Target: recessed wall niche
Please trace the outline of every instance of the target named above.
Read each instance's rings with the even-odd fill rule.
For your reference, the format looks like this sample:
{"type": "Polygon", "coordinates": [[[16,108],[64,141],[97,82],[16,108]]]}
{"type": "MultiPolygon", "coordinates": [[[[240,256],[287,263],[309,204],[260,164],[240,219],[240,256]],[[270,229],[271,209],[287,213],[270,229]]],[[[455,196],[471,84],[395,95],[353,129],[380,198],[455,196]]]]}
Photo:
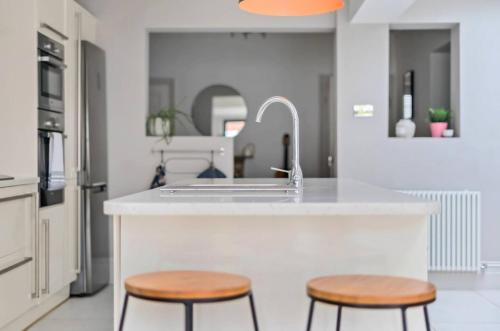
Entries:
{"type": "Polygon", "coordinates": [[[415,124],[415,137],[431,137],[429,108],[444,108],[451,111],[448,123],[448,128],[453,130],[453,136],[457,138],[460,134],[459,127],[459,58],[458,35],[459,28],[436,29],[394,29],[390,31],[390,57],[389,116],[389,137],[398,137],[396,126],[401,119],[411,119],[415,124]]]}

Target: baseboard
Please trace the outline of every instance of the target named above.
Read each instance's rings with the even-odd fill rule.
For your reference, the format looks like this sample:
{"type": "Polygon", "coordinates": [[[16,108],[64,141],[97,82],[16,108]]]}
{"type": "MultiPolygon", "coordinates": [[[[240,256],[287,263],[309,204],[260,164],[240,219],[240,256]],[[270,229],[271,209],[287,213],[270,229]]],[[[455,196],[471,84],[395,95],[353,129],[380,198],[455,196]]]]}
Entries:
{"type": "Polygon", "coordinates": [[[439,290],[482,290],[491,289],[500,290],[500,272],[497,273],[489,271],[483,272],[429,272],[429,280],[435,284],[439,290]]]}
{"type": "Polygon", "coordinates": [[[69,285],[62,289],[58,292],[53,294],[39,305],[35,306],[15,320],[0,330],[2,331],[15,331],[24,330],[36,322],[69,298],[69,285]]]}

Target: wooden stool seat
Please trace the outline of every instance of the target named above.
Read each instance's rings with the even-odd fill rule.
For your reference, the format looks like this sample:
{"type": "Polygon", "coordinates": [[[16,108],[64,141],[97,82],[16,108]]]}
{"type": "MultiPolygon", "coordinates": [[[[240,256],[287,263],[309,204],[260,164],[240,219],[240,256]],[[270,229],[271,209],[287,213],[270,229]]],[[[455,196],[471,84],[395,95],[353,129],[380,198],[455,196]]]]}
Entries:
{"type": "Polygon", "coordinates": [[[364,275],[343,275],[339,276],[330,276],[317,278],[308,282],[307,287],[307,293],[311,300],[307,325],[307,331],[311,331],[315,302],[318,301],[338,306],[336,327],[336,331],[340,331],[342,313],[343,307],[358,308],[381,309],[401,309],[403,330],[408,331],[408,327],[406,314],[406,310],[411,307],[419,306],[423,306],[426,328],[427,331],[431,331],[430,323],[428,314],[427,305],[436,300],[436,289],[434,285],[428,282],[408,278],[388,276],[364,275]]]}
{"type": "Polygon", "coordinates": [[[254,331],[259,331],[250,280],[246,277],[227,273],[202,271],[170,271],[168,272],[156,272],[136,275],[130,277],[125,280],[125,286],[126,292],[119,327],[119,331],[123,330],[126,312],[128,304],[129,296],[147,300],[167,302],[173,302],[183,304],[185,308],[185,331],[193,331],[193,306],[196,304],[202,304],[240,299],[248,296],[254,328],[254,331]]]}
{"type": "Polygon", "coordinates": [[[434,285],[430,283],[413,279],[399,277],[383,276],[353,275],[348,275],[344,276],[334,276],[317,278],[310,281],[307,286],[308,295],[313,298],[320,300],[348,306],[352,305],[357,306],[402,306],[421,305],[435,300],[436,296],[436,289],[434,285]]]}
{"type": "Polygon", "coordinates": [[[202,271],[173,271],[171,272],[156,272],[137,275],[127,278],[125,282],[125,288],[128,293],[134,296],[156,300],[162,300],[183,301],[190,300],[195,301],[216,300],[248,295],[251,290],[251,283],[249,279],[242,276],[226,273],[202,271]]]}

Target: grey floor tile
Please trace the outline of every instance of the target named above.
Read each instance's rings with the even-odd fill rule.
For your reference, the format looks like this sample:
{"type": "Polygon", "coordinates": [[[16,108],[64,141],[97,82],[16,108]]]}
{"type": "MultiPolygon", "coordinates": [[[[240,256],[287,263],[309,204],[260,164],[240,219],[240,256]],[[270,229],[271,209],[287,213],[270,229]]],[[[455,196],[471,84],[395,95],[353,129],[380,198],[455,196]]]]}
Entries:
{"type": "Polygon", "coordinates": [[[478,293],[492,303],[499,307],[500,307],[500,290],[480,290],[482,291],[478,291],[478,293]]]}
{"type": "Polygon", "coordinates": [[[500,331],[500,324],[436,324],[433,328],[437,331],[500,331]]]}
{"type": "Polygon", "coordinates": [[[482,296],[475,292],[471,291],[439,291],[437,301],[429,306],[431,322],[435,325],[442,324],[462,324],[466,325],[475,324],[500,324],[500,308],[492,303],[482,296]]]}
{"type": "Polygon", "coordinates": [[[113,302],[112,287],[110,286],[93,296],[89,297],[71,298],[28,329],[30,331],[112,331],[113,327],[113,302]]]}
{"type": "MultiPolygon", "coordinates": [[[[500,331],[500,291],[488,290],[479,292],[469,291],[439,291],[437,301],[428,307],[429,308],[433,331],[500,331]]],[[[112,331],[112,323],[113,305],[112,288],[108,287],[93,297],[72,298],[56,309],[29,329],[29,331],[112,331]]]]}
{"type": "Polygon", "coordinates": [[[77,319],[52,319],[48,320],[43,319],[35,325],[28,330],[31,331],[69,331],[67,330],[76,331],[113,331],[113,323],[111,319],[109,320],[77,319]]]}

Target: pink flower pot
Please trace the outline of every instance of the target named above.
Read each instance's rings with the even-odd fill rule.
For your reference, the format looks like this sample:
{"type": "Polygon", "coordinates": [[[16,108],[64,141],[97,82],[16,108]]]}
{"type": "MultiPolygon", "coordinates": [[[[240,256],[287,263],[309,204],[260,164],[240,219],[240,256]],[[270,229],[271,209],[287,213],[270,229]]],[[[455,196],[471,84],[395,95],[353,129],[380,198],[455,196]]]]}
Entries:
{"type": "Polygon", "coordinates": [[[448,123],[446,122],[435,122],[430,124],[431,133],[432,137],[441,137],[443,136],[443,132],[448,128],[448,123]]]}

